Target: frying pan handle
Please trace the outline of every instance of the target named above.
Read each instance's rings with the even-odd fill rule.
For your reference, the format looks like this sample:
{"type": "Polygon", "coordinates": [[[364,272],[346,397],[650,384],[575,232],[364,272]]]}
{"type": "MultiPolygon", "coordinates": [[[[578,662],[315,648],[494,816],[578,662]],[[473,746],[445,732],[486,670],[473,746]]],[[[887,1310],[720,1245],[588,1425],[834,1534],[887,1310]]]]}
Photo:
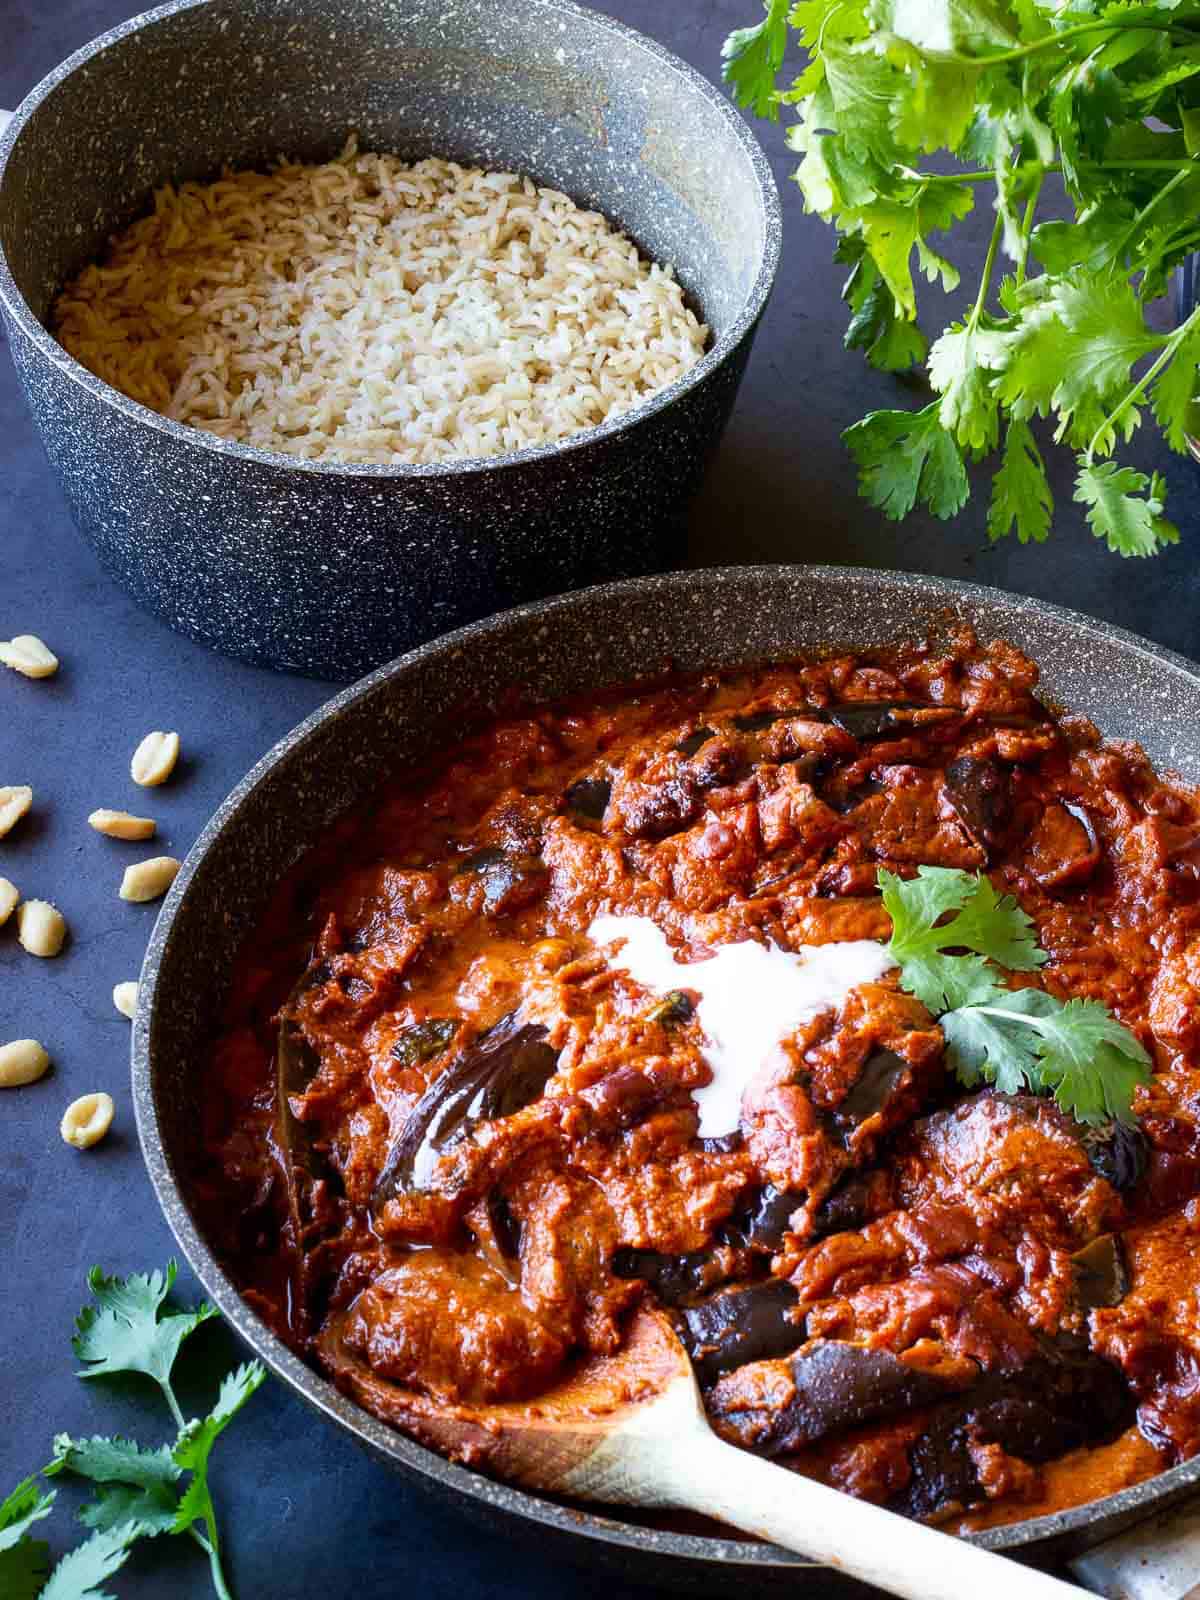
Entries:
{"type": "Polygon", "coordinates": [[[1143,1521],[1125,1533],[1073,1559],[1069,1564],[1075,1576],[1096,1594],[1108,1600],[1200,1600],[1200,1505],[1194,1500],[1143,1521]]]}

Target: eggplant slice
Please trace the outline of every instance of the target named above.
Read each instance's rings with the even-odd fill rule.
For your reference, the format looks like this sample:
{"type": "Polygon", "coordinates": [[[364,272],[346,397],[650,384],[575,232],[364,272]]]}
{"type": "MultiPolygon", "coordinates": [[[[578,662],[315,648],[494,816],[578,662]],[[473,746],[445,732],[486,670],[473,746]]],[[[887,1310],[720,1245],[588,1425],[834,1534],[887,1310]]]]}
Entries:
{"type": "Polygon", "coordinates": [[[375,1185],[370,1206],[374,1215],[397,1194],[426,1187],[437,1158],[484,1121],[509,1116],[539,1098],[557,1066],[557,1053],[549,1047],[547,1030],[539,1024],[522,1023],[516,1010],[502,1018],[435,1077],[410,1112],[375,1185]]]}
{"type": "Polygon", "coordinates": [[[889,1351],[841,1341],[815,1339],[793,1354],[790,1361],[731,1373],[706,1400],[711,1415],[724,1426],[722,1431],[756,1454],[772,1458],[792,1454],[827,1437],[853,1427],[897,1417],[917,1407],[945,1401],[955,1388],[947,1379],[911,1366],[889,1351]],[[784,1404],[770,1403],[778,1392],[788,1394],[784,1404]],[[776,1371],[783,1384],[773,1382],[776,1371]]]}
{"type": "Polygon", "coordinates": [[[306,970],[281,1008],[276,1050],[276,1139],[283,1161],[289,1208],[297,1250],[301,1247],[311,1213],[311,1186],[328,1175],[328,1168],[316,1148],[312,1132],[292,1111],[291,1098],[306,1093],[320,1067],[320,1058],[295,1020],[295,1007],[304,992],[321,981],[321,963],[315,963],[306,970]]]}
{"type": "Polygon", "coordinates": [[[759,1284],[723,1292],[681,1312],[679,1331],[701,1388],[711,1387],[723,1374],[741,1366],[787,1353],[805,1340],[804,1323],[791,1315],[799,1298],[790,1284],[776,1278],[759,1284]]]}
{"type": "Polygon", "coordinates": [[[918,1519],[935,1519],[986,1500],[974,1456],[979,1445],[995,1444],[1008,1454],[1038,1465],[1080,1448],[1112,1442],[1134,1419],[1136,1402],[1121,1370],[1080,1344],[1046,1341],[1043,1351],[1014,1372],[990,1374],[964,1394],[938,1408],[928,1428],[909,1450],[910,1481],[888,1504],[890,1509],[918,1519]]]}

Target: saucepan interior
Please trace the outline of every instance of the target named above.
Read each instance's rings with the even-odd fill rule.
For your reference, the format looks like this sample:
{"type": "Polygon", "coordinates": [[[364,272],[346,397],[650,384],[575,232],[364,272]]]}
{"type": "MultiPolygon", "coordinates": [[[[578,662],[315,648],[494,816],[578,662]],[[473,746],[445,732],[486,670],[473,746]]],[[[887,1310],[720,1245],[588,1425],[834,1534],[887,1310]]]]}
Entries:
{"type": "MultiPolygon", "coordinates": [[[[1,146],[0,295],[26,331],[41,332],[57,289],[103,250],[110,236],[144,212],[157,186],[216,177],[224,167],[262,169],[284,156],[312,162],[332,159],[353,133],[362,147],[413,160],[433,156],[528,174],[617,221],[652,259],[671,263],[715,335],[703,368],[710,369],[762,310],[777,258],[777,200],[763,157],[749,132],[719,92],[650,40],[565,0],[468,0],[449,8],[437,0],[365,0],[332,8],[322,0],[177,0],[113,30],[65,62],[25,102],[1,146]]],[[[426,474],[460,470],[454,462],[426,474]]]]}
{"type": "MultiPolygon", "coordinates": [[[[1138,739],[1159,767],[1200,783],[1200,671],[1182,658],[1071,612],[989,589],[908,575],[824,567],[775,567],[681,573],[604,587],[508,612],[419,648],[332,700],[266,756],[222,805],[193,848],[159,918],[146,960],[133,1048],[134,1089],[143,1148],[161,1203],[187,1257],[224,1313],[281,1378],[384,1460],[488,1511],[513,1515],[594,1546],[593,1558],[606,1556],[662,1583],[728,1587],[731,1567],[753,1585],[803,1591],[798,1559],[768,1546],[639,1527],[614,1515],[585,1514],[487,1480],[426,1451],[360,1410],[287,1350],[242,1301],[187,1209],[182,1190],[204,1088],[206,1049],[235,955],[275,882],[333,819],[371,794],[382,775],[437,750],[475,713],[486,713],[515,687],[533,701],[629,681],[671,663],[687,671],[804,654],[834,644],[862,648],[944,630],[955,618],[971,623],[983,638],[1006,637],[1041,663],[1045,697],[1089,716],[1108,737],[1138,739]]],[[[1200,1458],[1091,1505],[991,1531],[978,1539],[993,1548],[1043,1555],[1084,1547],[1184,1495],[1200,1478],[1200,1458]]]]}

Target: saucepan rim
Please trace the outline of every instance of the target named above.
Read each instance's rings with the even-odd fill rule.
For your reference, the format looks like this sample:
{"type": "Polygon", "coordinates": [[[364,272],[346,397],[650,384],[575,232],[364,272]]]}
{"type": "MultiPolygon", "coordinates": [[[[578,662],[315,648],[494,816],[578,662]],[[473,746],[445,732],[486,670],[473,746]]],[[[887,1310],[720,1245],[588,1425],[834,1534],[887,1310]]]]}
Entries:
{"type": "MultiPolygon", "coordinates": [[[[220,438],[160,415],[93,375],[55,340],[36,316],[16,284],[0,243],[0,303],[40,355],[95,399],[118,410],[127,420],[207,453],[319,476],[392,480],[440,480],[519,468],[534,461],[567,455],[625,433],[687,396],[727,361],[757,324],[771,291],[780,258],[782,223],[778,190],[762,146],[730,100],[696,70],[649,36],[572,0],[523,0],[524,5],[595,27],[644,50],[677,75],[683,93],[701,96],[719,114],[749,160],[763,211],[763,243],[757,273],[733,321],[691,369],[623,414],[568,438],[494,456],[461,458],[444,462],[383,464],[312,461],[220,438]]],[[[0,137],[0,205],[8,161],[22,132],[37,111],[61,84],[108,49],[173,16],[213,2],[209,0],[173,0],[113,27],[73,53],[38,83],[19,105],[0,137]]]]}
{"type": "MultiPolygon", "coordinates": [[[[192,847],[156,921],[141,974],[139,1005],[132,1036],[132,1087],[139,1138],[156,1195],[182,1251],[212,1299],[257,1355],[309,1404],[346,1429],[375,1454],[451,1492],[536,1523],[647,1554],[752,1568],[800,1566],[802,1559],[772,1546],[646,1528],[598,1513],[560,1505],[449,1462],[374,1418],[291,1352],[246,1304],[194,1223],[170,1165],[157,1114],[152,1029],[163,998],[158,991],[160,969],[191,886],[209,854],[258,787],[348,709],[431,658],[458,654],[490,635],[528,624],[547,630],[600,601],[618,603],[652,590],[665,601],[677,594],[693,607],[720,604],[723,586],[761,581],[765,591],[801,582],[900,592],[918,589],[927,616],[943,608],[953,612],[978,606],[1019,611],[1055,629],[1134,652],[1152,672],[1179,674],[1200,694],[1200,667],[1179,654],[1113,625],[1056,605],[965,582],[868,568],[779,566],[714,568],[611,583],[525,605],[465,626],[414,649],[343,690],[299,724],[258,761],[216,810],[192,847]]],[[[1085,1505],[968,1536],[989,1548],[1037,1554],[1037,1545],[1087,1544],[1087,1529],[1099,1521],[1109,1528],[1136,1520],[1181,1498],[1200,1480],[1200,1456],[1143,1482],[1085,1505]]]]}

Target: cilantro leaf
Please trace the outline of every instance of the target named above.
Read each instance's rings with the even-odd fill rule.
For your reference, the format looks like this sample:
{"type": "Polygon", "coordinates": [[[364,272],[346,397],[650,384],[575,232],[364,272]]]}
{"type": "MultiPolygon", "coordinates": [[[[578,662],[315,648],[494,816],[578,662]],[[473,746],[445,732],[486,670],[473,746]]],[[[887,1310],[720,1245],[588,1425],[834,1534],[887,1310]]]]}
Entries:
{"type": "Polygon", "coordinates": [[[141,1533],[150,1535],[173,1530],[178,1507],[175,1486],[183,1472],[174,1460],[171,1447],[164,1445],[156,1450],[142,1449],[135,1441],[97,1436],[81,1441],[60,1433],[54,1440],[54,1460],[43,1470],[49,1476],[66,1470],[87,1478],[99,1486],[98,1497],[80,1511],[80,1520],[98,1532],[127,1523],[137,1523],[141,1533]]]}
{"type": "Polygon", "coordinates": [[[1160,473],[1148,478],[1145,474],[1112,461],[1103,461],[1090,466],[1082,465],[1077,477],[1074,499],[1088,507],[1087,519],[1095,535],[1105,540],[1109,549],[1126,556],[1148,556],[1179,540],[1179,530],[1163,515],[1165,486],[1160,473]]]}
{"type": "Polygon", "coordinates": [[[1197,387],[1197,369],[1200,364],[1200,331],[1195,331],[1185,337],[1169,363],[1162,371],[1154,385],[1154,412],[1169,447],[1180,453],[1188,453],[1188,431],[1196,426],[1191,410],[1197,387]]]}
{"type": "MultiPolygon", "coordinates": [[[[1097,1001],[1077,999],[1045,1005],[1052,997],[1040,994],[1034,1008],[1039,1036],[1039,1078],[1042,1085],[1053,1089],[1060,1106],[1081,1123],[1097,1124],[1111,1119],[1131,1125],[1135,1120],[1131,1108],[1135,1085],[1150,1078],[1150,1059],[1140,1042],[1097,1001]]],[[[1029,996],[1039,991],[1024,991],[1029,996]]]]}
{"type": "Polygon", "coordinates": [[[177,1508],[174,1525],[175,1532],[185,1532],[197,1521],[204,1522],[213,1550],[219,1550],[215,1511],[208,1487],[208,1471],[209,1457],[216,1440],[266,1377],[265,1368],[257,1361],[245,1364],[223,1378],[215,1407],[206,1418],[187,1424],[172,1453],[177,1467],[191,1472],[193,1476],[177,1508]]]}
{"type": "Polygon", "coordinates": [[[34,1477],[30,1477],[19,1483],[0,1505],[0,1552],[14,1548],[24,1539],[35,1522],[49,1515],[55,1497],[54,1493],[42,1493],[34,1477]]]}
{"type": "Polygon", "coordinates": [[[139,1534],[135,1525],[125,1524],[96,1534],[59,1560],[39,1600],[113,1600],[112,1595],[98,1587],[122,1566],[129,1556],[131,1544],[139,1534]]]}
{"type": "MultiPolygon", "coordinates": [[[[1138,427],[1147,398],[1170,446],[1180,451],[1200,404],[1189,392],[1200,364],[1200,346],[1160,332],[1145,306],[1166,293],[1175,267],[1200,243],[1200,111],[1189,103],[1200,95],[1200,0],[1075,0],[1056,9],[1045,0],[796,0],[790,8],[765,0],[763,21],[730,37],[725,64],[740,100],[774,119],[781,103],[798,108],[787,142],[801,157],[795,176],[808,210],[827,220],[857,253],[845,293],[851,314],[845,342],[881,370],[903,371],[926,356],[938,413],[877,410],[846,431],[864,497],[897,521],[921,505],[945,519],[956,514],[970,494],[964,464],[1005,446],[995,465],[988,533],[1040,544],[1051,532],[1049,474],[1026,423],[1035,416],[1054,417],[1054,443],[1103,457],[1138,427]],[[953,231],[990,184],[997,225],[968,321],[950,325],[929,350],[916,321],[916,269],[949,292],[960,281],[956,253],[934,236],[953,231]],[[792,31],[807,60],[783,94],[773,89],[792,31]],[[1017,269],[999,295],[1006,316],[992,316],[993,273],[1001,245],[1017,269]],[[1170,340],[1169,361],[1160,360],[1148,380],[1134,373],[1170,340]],[[1043,180],[1062,175],[1074,215],[1060,218],[1061,185],[1043,180]],[[1056,208],[1052,221],[1038,217],[1043,191],[1056,208]],[[1027,276],[1031,253],[1046,270],[1027,276]]],[[[1084,480],[1091,527],[1118,555],[1151,554],[1178,536],[1163,516],[1158,479],[1134,488],[1102,477],[1084,480]]]]}
{"type": "Polygon", "coordinates": [[[722,45],[723,77],[731,84],[736,104],[752,109],[756,115],[777,121],[780,113],[774,87],[787,45],[789,0],[765,0],[766,18],[757,25],[736,30],[730,33],[722,45]]]}
{"type": "Polygon", "coordinates": [[[935,402],[918,412],[877,410],[842,434],[859,467],[859,485],[865,497],[891,520],[902,520],[919,500],[943,521],[955,515],[967,501],[969,489],[961,452],[953,437],[943,429],[938,419],[939,402],[935,402]]]}
{"type": "MultiPolygon", "coordinates": [[[[1147,328],[1141,307],[1127,281],[1111,275],[1097,280],[1075,272],[1063,278],[1045,277],[1025,286],[1014,299],[1015,314],[1008,328],[990,345],[984,355],[999,369],[996,387],[999,399],[1020,419],[1057,412],[1059,421],[1056,437],[1083,448],[1100,432],[1099,447],[1111,448],[1111,437],[1102,433],[1116,400],[1130,384],[1132,366],[1164,342],[1163,336],[1147,328]]],[[[1136,420],[1132,414],[1126,433],[1136,420]]]]}
{"type": "Polygon", "coordinates": [[[30,1537],[30,1530],[36,1522],[50,1514],[55,1498],[54,1492],[42,1493],[34,1478],[26,1478],[0,1504],[0,1592],[9,1600],[33,1600],[41,1589],[49,1569],[49,1546],[43,1541],[30,1537]]]}
{"type": "Polygon", "coordinates": [[[1037,988],[1008,989],[997,968],[1031,973],[1049,959],[1036,943],[1032,922],[1011,896],[998,894],[988,878],[955,869],[921,866],[913,880],[904,880],[881,868],[876,877],[893,929],[888,948],[900,969],[900,986],[917,996],[941,1022],[947,1062],[967,1088],[991,1082],[1003,1093],[1052,1090],[1063,1110],[1083,1124],[1115,1120],[1131,1123],[1134,1088],[1150,1076],[1150,1060],[1138,1039],[1096,1000],[1062,1001],[1037,988]]]}
{"type": "Polygon", "coordinates": [[[216,1308],[203,1302],[195,1311],[170,1313],[160,1319],[159,1313],[175,1280],[177,1265],[172,1259],[164,1273],[134,1274],[124,1279],[106,1278],[99,1267],[92,1268],[88,1281],[97,1305],[84,1307],[78,1316],[72,1346],[78,1358],[85,1364],[77,1375],[86,1378],[135,1371],[150,1376],[164,1389],[168,1386],[171,1370],[183,1340],[203,1322],[216,1315],[216,1308]]]}
{"type": "Polygon", "coordinates": [[[902,371],[924,359],[928,346],[916,322],[903,319],[891,290],[883,280],[861,237],[847,237],[840,241],[834,259],[854,263],[843,289],[843,297],[850,305],[852,314],[844,339],[845,348],[863,348],[871,364],[881,370],[902,371]]]}
{"type": "Polygon", "coordinates": [[[998,404],[993,385],[986,368],[995,364],[995,356],[1002,348],[1000,335],[982,327],[976,328],[954,324],[936,341],[929,353],[929,374],[933,387],[941,396],[938,415],[941,425],[965,449],[984,454],[994,448],[998,441],[998,404]]]}
{"type": "Polygon", "coordinates": [[[1049,536],[1053,506],[1053,498],[1042,458],[1027,422],[1015,417],[1007,426],[1002,463],[995,476],[987,523],[989,537],[993,542],[1006,536],[1015,527],[1020,543],[1042,542],[1049,536]]]}
{"type": "Polygon", "coordinates": [[[1033,971],[1048,958],[1038,949],[1031,921],[1012,896],[999,896],[986,876],[969,874],[957,869],[921,866],[914,879],[905,881],[883,868],[877,874],[884,904],[894,925],[888,949],[901,969],[900,982],[935,1014],[986,1001],[1001,991],[987,965],[989,960],[1015,971],[1033,971]],[[968,950],[975,958],[946,954],[955,950],[968,950]]]}
{"type": "Polygon", "coordinates": [[[1002,1093],[1015,1094],[1037,1082],[1036,1035],[1027,1029],[992,1015],[986,1006],[967,1007],[947,1012],[940,1020],[946,1043],[946,1058],[965,1087],[975,1087],[982,1082],[992,1083],[1002,1093]]]}

